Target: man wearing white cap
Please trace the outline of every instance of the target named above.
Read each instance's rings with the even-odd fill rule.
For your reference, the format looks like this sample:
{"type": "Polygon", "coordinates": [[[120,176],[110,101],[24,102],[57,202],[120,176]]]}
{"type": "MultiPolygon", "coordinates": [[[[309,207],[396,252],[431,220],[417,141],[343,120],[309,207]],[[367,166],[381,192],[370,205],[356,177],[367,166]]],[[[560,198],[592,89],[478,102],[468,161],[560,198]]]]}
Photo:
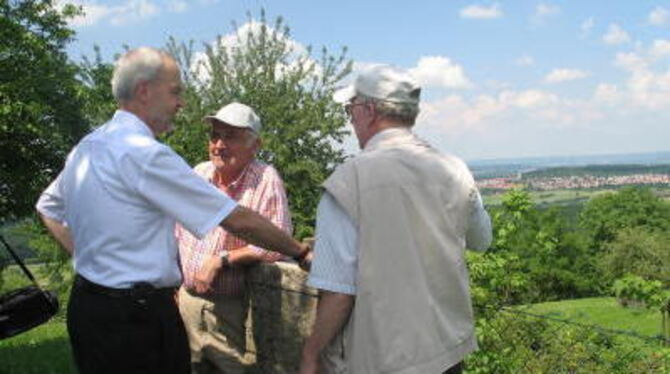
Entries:
{"type": "MultiPolygon", "coordinates": [[[[243,373],[246,344],[245,322],[248,308],[244,279],[245,267],[262,261],[269,262],[279,260],[282,255],[249,244],[219,227],[209,232],[205,238],[199,240],[178,224],[176,231],[179,245],[184,283],[179,293],[179,307],[184,320],[191,348],[192,369],[194,373],[243,373]]],[[[259,135],[262,123],[256,113],[248,106],[238,103],[231,103],[221,108],[215,115],[205,117],[211,126],[208,148],[210,160],[197,165],[194,170],[200,176],[244,206],[258,212],[288,234],[292,231],[289,209],[283,182],[274,167],[254,159],[261,145],[259,135]]]]}
{"type": "Polygon", "coordinates": [[[411,130],[419,111],[420,88],[408,74],[386,66],[376,66],[358,76],[353,85],[336,94],[336,100],[344,103],[362,150],[360,154],[339,166],[323,185],[325,191],[318,207],[315,252],[308,284],[321,291],[314,328],[304,347],[300,373],[401,374],[436,374],[461,372],[463,358],[476,348],[467,270],[464,258],[464,249],[486,250],[492,241],[490,221],[469,170],[459,158],[442,154],[414,135],[411,130]]]}

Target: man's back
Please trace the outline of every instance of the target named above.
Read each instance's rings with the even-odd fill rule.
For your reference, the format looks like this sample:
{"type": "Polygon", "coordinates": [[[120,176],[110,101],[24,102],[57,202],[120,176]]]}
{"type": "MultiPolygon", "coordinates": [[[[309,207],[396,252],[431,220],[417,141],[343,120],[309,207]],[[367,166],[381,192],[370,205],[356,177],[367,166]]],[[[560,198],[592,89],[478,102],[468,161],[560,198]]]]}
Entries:
{"type": "Polygon", "coordinates": [[[359,234],[359,261],[356,304],[353,314],[349,351],[352,372],[361,373],[380,371],[418,373],[436,371],[454,364],[466,353],[475,348],[467,273],[463,257],[471,209],[470,197],[475,187],[470,173],[460,159],[440,154],[418,140],[410,132],[382,133],[361,155],[342,166],[324,186],[348,212],[357,225],[359,234]],[[346,183],[350,186],[340,190],[346,183]]]}

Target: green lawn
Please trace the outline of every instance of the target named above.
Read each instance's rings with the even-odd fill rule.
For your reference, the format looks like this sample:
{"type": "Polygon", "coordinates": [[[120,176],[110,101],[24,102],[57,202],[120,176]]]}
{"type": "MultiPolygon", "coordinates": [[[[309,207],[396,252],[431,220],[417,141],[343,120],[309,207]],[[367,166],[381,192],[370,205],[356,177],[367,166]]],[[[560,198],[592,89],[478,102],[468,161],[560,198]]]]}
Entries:
{"type": "MultiPolygon", "coordinates": [[[[0,373],[17,374],[48,374],[75,373],[64,319],[67,298],[63,295],[59,295],[60,311],[58,315],[48,322],[29,331],[11,338],[0,340],[0,373]]],[[[17,266],[13,265],[2,272],[3,281],[0,288],[0,292],[5,292],[25,286],[30,285],[30,282],[17,266]]],[[[39,270],[40,265],[27,265],[43,286],[46,282],[39,270]]]]}
{"type": "Polygon", "coordinates": [[[62,317],[58,317],[41,326],[20,335],[0,341],[0,372],[22,374],[49,374],[74,373],[74,371],[65,323],[62,317]]]}
{"type": "MultiPolygon", "coordinates": [[[[564,190],[540,191],[530,191],[530,196],[535,204],[540,205],[567,205],[584,202],[597,195],[610,191],[609,189],[586,190],[570,189],[562,189],[564,190]]],[[[504,193],[499,193],[495,194],[487,194],[483,195],[483,198],[485,205],[492,206],[500,205],[502,202],[502,197],[504,193]]]]}
{"type": "Polygon", "coordinates": [[[602,298],[589,298],[542,303],[526,307],[522,310],[532,313],[546,315],[562,319],[569,319],[582,324],[597,325],[607,329],[621,330],[652,337],[661,335],[661,313],[641,308],[625,308],[620,306],[615,299],[610,297],[602,298]]]}

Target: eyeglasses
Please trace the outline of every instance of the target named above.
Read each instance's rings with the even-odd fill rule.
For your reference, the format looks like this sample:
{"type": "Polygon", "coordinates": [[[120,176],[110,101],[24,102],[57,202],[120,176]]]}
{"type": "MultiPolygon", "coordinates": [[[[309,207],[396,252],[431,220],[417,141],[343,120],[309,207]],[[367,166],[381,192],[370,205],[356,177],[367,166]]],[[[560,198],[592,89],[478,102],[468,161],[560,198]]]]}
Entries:
{"type": "Polygon", "coordinates": [[[227,143],[236,143],[241,142],[247,139],[246,130],[236,130],[216,131],[212,129],[209,134],[209,138],[211,142],[216,143],[219,139],[227,143]]]}
{"type": "Polygon", "coordinates": [[[365,102],[359,102],[357,103],[353,102],[349,102],[351,103],[347,103],[344,107],[345,112],[347,115],[347,116],[351,118],[352,116],[352,112],[354,107],[357,106],[367,105],[367,103],[365,102]]]}

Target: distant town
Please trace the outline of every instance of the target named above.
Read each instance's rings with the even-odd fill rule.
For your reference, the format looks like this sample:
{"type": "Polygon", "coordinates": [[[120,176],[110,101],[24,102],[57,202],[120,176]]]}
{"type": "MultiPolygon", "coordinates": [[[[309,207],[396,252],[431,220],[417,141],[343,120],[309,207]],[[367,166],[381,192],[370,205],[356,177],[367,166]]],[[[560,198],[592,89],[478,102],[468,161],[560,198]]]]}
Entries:
{"type": "Polygon", "coordinates": [[[583,175],[585,176],[564,176],[542,177],[524,178],[522,174],[515,177],[504,177],[483,179],[477,180],[478,188],[484,190],[506,190],[514,188],[527,188],[531,190],[542,191],[565,189],[590,189],[631,185],[670,185],[670,174],[635,174],[631,175],[603,176],[583,175]]]}

